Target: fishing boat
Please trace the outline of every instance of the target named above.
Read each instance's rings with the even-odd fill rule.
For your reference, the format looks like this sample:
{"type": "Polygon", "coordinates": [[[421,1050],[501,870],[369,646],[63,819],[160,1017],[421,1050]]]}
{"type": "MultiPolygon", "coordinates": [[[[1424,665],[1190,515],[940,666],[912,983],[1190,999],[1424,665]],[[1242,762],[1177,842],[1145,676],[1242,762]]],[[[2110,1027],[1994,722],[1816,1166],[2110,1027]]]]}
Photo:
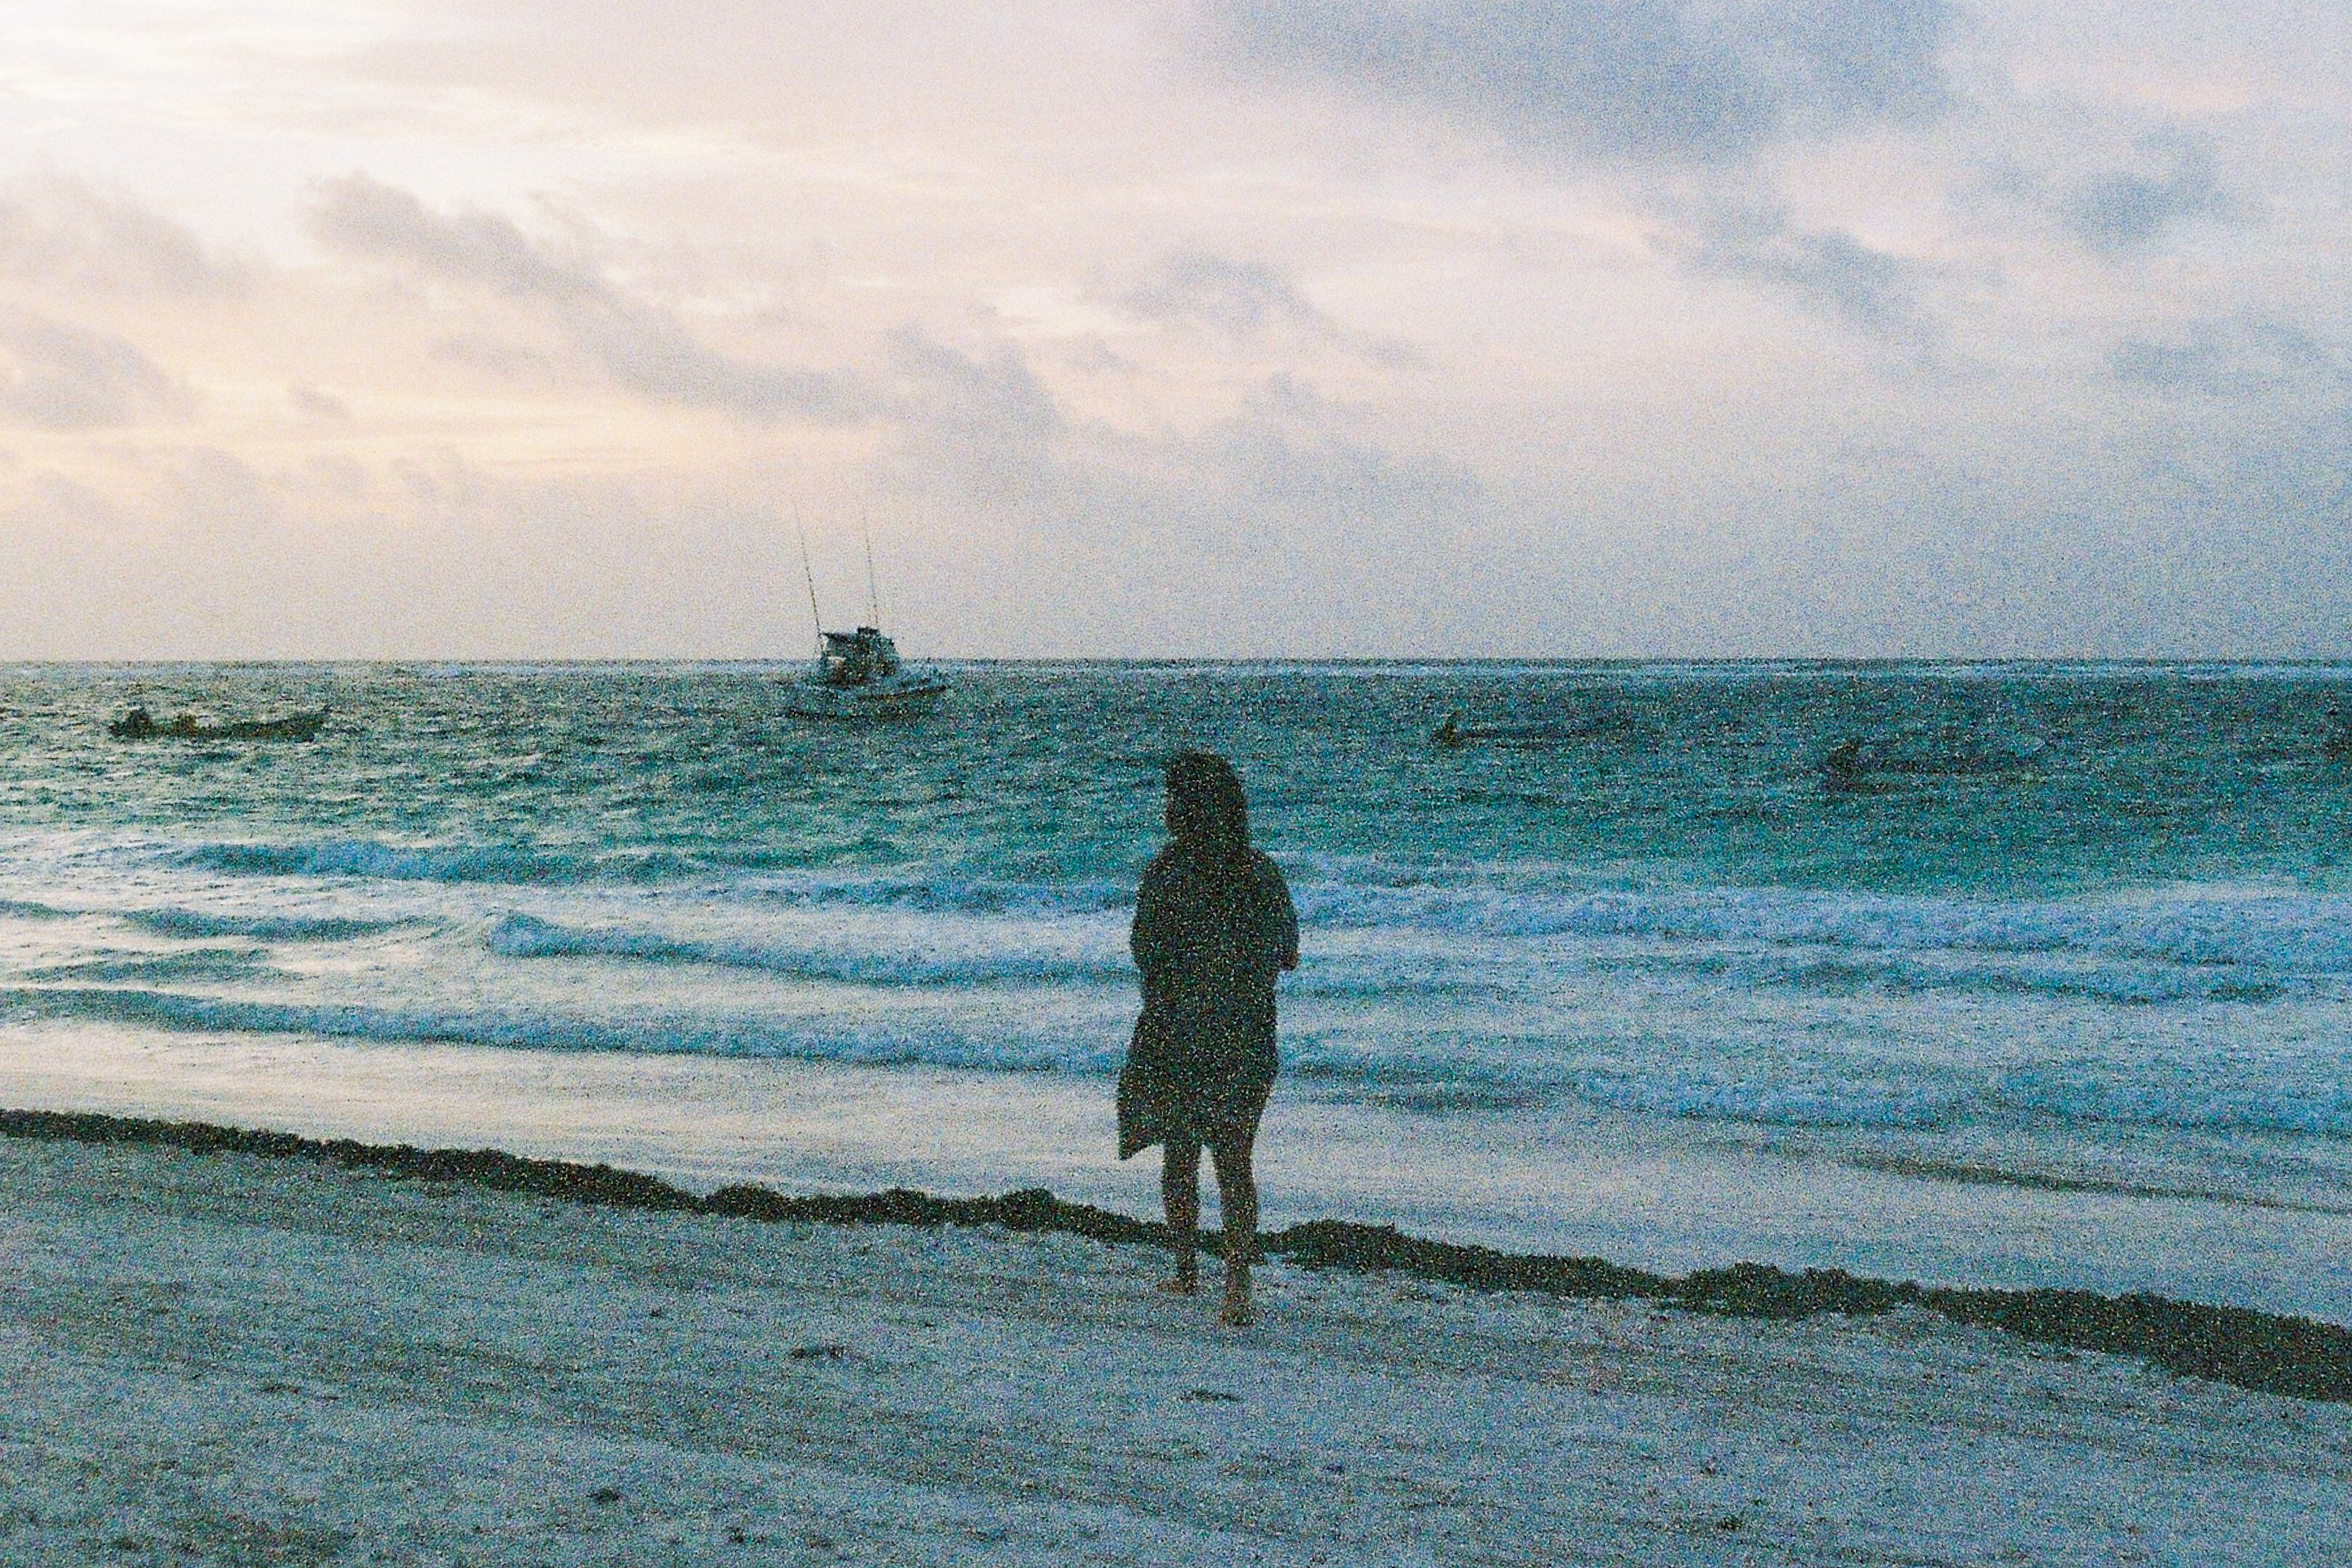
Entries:
{"type": "Polygon", "coordinates": [[[241,741],[308,741],[315,738],[328,721],[329,710],[325,708],[271,718],[205,722],[188,713],[180,713],[166,723],[157,724],[144,705],[134,705],[125,715],[109,723],[108,733],[115,739],[135,741],[159,739],[205,742],[241,741]]]}
{"type": "Polygon", "coordinates": [[[904,665],[892,639],[877,627],[880,618],[870,539],[866,547],[870,622],[847,632],[824,630],[804,532],[801,541],[813,619],[817,628],[818,648],[813,666],[785,687],[786,710],[795,717],[849,721],[913,721],[930,713],[950,688],[934,671],[904,665]]]}
{"type": "Polygon", "coordinates": [[[1459,750],[1475,744],[1502,749],[1539,750],[1601,737],[1632,728],[1624,720],[1610,715],[1583,718],[1567,721],[1463,725],[1458,714],[1448,713],[1430,734],[1430,744],[1441,750],[1459,750]]]}
{"type": "Polygon", "coordinates": [[[797,717],[848,721],[912,720],[930,713],[949,689],[947,682],[931,671],[904,666],[891,638],[873,626],[860,626],[851,632],[820,631],[821,648],[811,670],[785,687],[787,710],[797,717]]]}
{"type": "Polygon", "coordinates": [[[2030,773],[2049,755],[2049,743],[2038,735],[2006,730],[1977,731],[1962,727],[1909,726],[1844,738],[1825,753],[1820,765],[1823,785],[1833,792],[1847,793],[1874,788],[1893,776],[1923,779],[1979,777],[1991,779],[2030,773]]]}

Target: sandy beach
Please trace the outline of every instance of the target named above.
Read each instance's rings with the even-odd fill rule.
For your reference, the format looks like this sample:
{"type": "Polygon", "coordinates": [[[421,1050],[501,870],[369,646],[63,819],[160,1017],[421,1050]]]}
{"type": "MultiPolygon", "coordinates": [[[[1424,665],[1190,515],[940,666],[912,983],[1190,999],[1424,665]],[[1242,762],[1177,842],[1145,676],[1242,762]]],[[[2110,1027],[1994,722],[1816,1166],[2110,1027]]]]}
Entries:
{"type": "Polygon", "coordinates": [[[1059,1233],[793,1223],[610,1206],[248,1154],[7,1137],[0,1153],[0,1563],[2317,1563],[2336,1561],[2352,1492],[2352,1408],[2175,1376],[2134,1359],[2053,1348],[1918,1310],[1765,1322],[1271,1262],[1261,1270],[1262,1325],[1242,1334],[1212,1328],[1206,1305],[1157,1295],[1153,1252],[1059,1233]]]}

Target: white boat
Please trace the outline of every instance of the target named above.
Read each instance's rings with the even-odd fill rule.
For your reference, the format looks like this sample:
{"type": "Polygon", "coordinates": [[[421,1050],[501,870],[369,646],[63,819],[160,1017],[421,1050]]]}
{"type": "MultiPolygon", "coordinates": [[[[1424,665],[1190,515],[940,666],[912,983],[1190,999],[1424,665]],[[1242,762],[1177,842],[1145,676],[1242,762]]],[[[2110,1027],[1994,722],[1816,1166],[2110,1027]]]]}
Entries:
{"type": "Polygon", "coordinates": [[[850,632],[822,631],[819,655],[807,673],[785,686],[787,710],[797,717],[845,721],[888,721],[918,719],[932,711],[950,686],[932,671],[903,665],[892,639],[873,626],[862,626],[850,632]]]}
{"type": "Polygon", "coordinates": [[[796,717],[840,721],[905,721],[929,715],[948,689],[947,682],[930,670],[903,666],[893,640],[877,628],[881,618],[870,533],[866,538],[869,622],[848,632],[824,630],[804,531],[799,539],[813,620],[818,637],[817,657],[805,674],[786,685],[786,710],[796,717]]]}

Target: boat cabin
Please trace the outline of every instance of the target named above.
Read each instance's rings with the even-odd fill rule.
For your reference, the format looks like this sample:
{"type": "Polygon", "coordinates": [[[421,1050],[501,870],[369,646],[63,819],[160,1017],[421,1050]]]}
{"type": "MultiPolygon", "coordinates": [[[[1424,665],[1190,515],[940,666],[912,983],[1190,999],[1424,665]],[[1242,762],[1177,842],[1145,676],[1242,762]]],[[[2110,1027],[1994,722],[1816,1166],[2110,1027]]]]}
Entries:
{"type": "Polygon", "coordinates": [[[824,632],[819,662],[822,683],[833,687],[857,687],[892,677],[899,672],[900,661],[892,640],[874,626],[860,626],[851,632],[824,632]]]}

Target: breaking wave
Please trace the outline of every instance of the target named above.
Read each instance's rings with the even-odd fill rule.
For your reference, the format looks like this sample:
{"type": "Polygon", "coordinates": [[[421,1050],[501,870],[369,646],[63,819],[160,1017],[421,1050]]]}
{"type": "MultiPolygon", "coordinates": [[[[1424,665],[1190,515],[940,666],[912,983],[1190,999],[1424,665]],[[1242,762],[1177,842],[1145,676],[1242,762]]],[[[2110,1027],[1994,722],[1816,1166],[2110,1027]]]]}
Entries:
{"type": "Polygon", "coordinates": [[[181,1031],[308,1036],[383,1044],[456,1044],[537,1050],[713,1056],[1016,1070],[1054,1070],[1098,1074],[1115,1069],[1126,1041],[1106,1030],[1013,1038],[937,1025],[790,1021],[759,1017],[668,1014],[595,1017],[493,1007],[412,1008],[331,1003],[296,1003],[213,997],[182,992],[119,986],[19,986],[0,990],[0,1018],[99,1021],[181,1031]]]}
{"type": "Polygon", "coordinates": [[[1114,953],[994,951],[894,952],[847,948],[795,949],[737,941],[694,940],[626,928],[568,926],[527,915],[508,913],[492,925],[486,941],[494,952],[512,958],[604,957],[668,964],[701,964],[755,971],[784,977],[877,985],[946,987],[1006,984],[1125,984],[1132,977],[1122,949],[1114,953]]]}
{"type": "Polygon", "coordinates": [[[217,842],[165,849],[162,857],[170,863],[236,876],[547,887],[642,886],[695,880],[729,898],[790,908],[864,907],[971,914],[1086,914],[1132,907],[1132,881],[1107,879],[1028,880],[930,868],[878,870],[811,870],[777,863],[786,857],[752,850],[684,851],[660,847],[583,849],[520,844],[397,845],[369,839],[333,839],[303,843],[217,842]]]}
{"type": "Polygon", "coordinates": [[[170,858],[184,865],[236,875],[462,883],[505,883],[566,886],[600,882],[642,883],[672,880],[709,870],[708,861],[665,849],[572,850],[514,845],[401,846],[364,839],[336,839],[308,843],[284,844],[228,842],[199,845],[172,852],[170,858]]]}
{"type": "MultiPolygon", "coordinates": [[[[2170,1079],[2046,1069],[1950,1076],[1935,1084],[1799,1071],[1781,1077],[1713,1070],[1590,1068],[1554,1054],[1465,1056],[1433,1041],[1399,1049],[1309,1029],[1285,1034],[1285,1071],[1302,1079],[1376,1092],[1438,1092],[1450,1102],[1515,1103],[1573,1097],[1603,1108],[1684,1118],[1801,1128],[1927,1129],[1990,1115],[2038,1115],[2158,1128],[2352,1136],[2352,1089],[2315,1069],[2287,1084],[2206,1079],[2186,1070],[2170,1079]]],[[[179,1031],[290,1035],[392,1044],[449,1043],[532,1050],[677,1054],[1107,1076],[1116,1070],[1125,1047],[1122,1007],[1083,1020],[1038,1021],[1013,1034],[966,1016],[776,1018],[754,1014],[668,1011],[593,1016],[492,1006],[411,1007],[231,998],[129,984],[66,984],[0,988],[0,1018],[91,1021],[179,1031]]]]}
{"type": "Polygon", "coordinates": [[[2116,960],[2204,966],[2243,965],[2307,973],[2352,974],[2352,897],[2305,893],[2232,894],[2196,892],[2059,900],[1980,900],[1765,889],[1555,892],[1483,886],[1321,879],[1297,887],[1303,919],[1318,925],[1353,930],[1395,927],[1497,938],[1583,937],[1881,951],[2033,954],[2076,953],[2116,960]]]}
{"type": "Polygon", "coordinates": [[[1750,1081],[1687,1072],[1648,1076],[1622,1073],[1589,1073],[1577,1076],[1574,1086],[1580,1097],[1599,1106],[1691,1119],[1721,1120],[1799,1127],[1927,1128],[1950,1121],[1977,1098],[1964,1090],[1930,1090],[1875,1081],[1812,1078],[1783,1082],[1750,1081]]]}
{"type": "Polygon", "coordinates": [[[401,919],[262,914],[233,915],[175,908],[114,910],[115,918],[161,935],[195,939],[238,938],[266,942],[338,942],[380,934],[415,922],[401,919]]]}

